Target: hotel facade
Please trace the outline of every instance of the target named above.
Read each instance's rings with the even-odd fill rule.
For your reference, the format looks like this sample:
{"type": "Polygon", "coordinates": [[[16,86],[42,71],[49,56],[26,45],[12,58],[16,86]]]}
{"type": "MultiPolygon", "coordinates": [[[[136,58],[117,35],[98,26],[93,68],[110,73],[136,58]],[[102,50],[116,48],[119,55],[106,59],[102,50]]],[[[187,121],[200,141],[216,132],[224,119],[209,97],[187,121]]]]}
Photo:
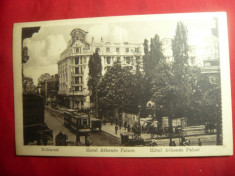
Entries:
{"type": "Polygon", "coordinates": [[[102,68],[102,76],[116,61],[120,62],[123,67],[129,67],[134,73],[138,65],[141,70],[143,67],[143,57],[144,53],[143,44],[131,44],[126,42],[124,43],[114,43],[104,42],[102,38],[99,43],[95,43],[93,38],[91,42],[86,42],[86,36],[87,32],[81,29],[77,28],[70,32],[71,38],[66,49],[61,54],[58,63],[59,89],[58,94],[63,101],[65,102],[66,106],[72,109],[87,109],[91,107],[90,98],[91,92],[88,90],[89,68],[88,66],[89,60],[97,48],[99,48],[99,54],[101,58],[102,68]]]}

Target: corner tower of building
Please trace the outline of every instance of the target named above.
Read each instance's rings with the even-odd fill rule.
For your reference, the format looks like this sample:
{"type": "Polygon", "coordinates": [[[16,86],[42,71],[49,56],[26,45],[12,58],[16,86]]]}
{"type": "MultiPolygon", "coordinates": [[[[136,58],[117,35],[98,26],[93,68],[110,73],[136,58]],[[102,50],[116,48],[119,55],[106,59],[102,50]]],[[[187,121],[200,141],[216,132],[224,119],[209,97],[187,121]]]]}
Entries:
{"type": "Polygon", "coordinates": [[[59,93],[61,100],[61,102],[65,102],[65,106],[75,109],[90,108],[89,92],[87,87],[88,71],[88,64],[89,58],[93,52],[90,49],[90,44],[85,41],[85,37],[87,33],[81,29],[77,28],[70,33],[72,39],[68,43],[68,45],[64,52],[63,51],[58,62],[59,87],[59,93]]]}

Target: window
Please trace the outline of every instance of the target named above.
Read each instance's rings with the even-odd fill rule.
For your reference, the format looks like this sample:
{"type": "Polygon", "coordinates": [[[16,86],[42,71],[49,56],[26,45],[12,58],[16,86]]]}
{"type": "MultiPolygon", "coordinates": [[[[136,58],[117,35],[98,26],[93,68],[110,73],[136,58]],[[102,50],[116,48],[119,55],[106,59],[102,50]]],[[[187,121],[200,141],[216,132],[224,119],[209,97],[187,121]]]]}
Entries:
{"type": "Polygon", "coordinates": [[[129,48],[126,48],[126,52],[129,52],[129,48]]]}
{"type": "Polygon", "coordinates": [[[79,86],[75,86],[75,91],[79,91],[79,86]]]}
{"type": "Polygon", "coordinates": [[[119,57],[117,57],[117,62],[121,62],[121,58],[119,57]]]}
{"type": "Polygon", "coordinates": [[[87,119],[83,119],[83,125],[88,125],[88,123],[87,119]]]}
{"type": "Polygon", "coordinates": [[[77,76],[79,77],[75,77],[75,84],[82,84],[83,83],[82,80],[82,76],[77,76]]]}
{"type": "Polygon", "coordinates": [[[116,52],[120,52],[120,48],[116,48],[116,52]]]}
{"type": "Polygon", "coordinates": [[[108,47],[106,47],[106,52],[110,52],[110,48],[108,47]]]}
{"type": "Polygon", "coordinates": [[[75,57],[75,64],[78,65],[79,63],[79,57],[75,57]]]}
{"type": "Polygon", "coordinates": [[[126,57],[126,63],[129,64],[130,64],[131,60],[130,57],[126,57]]]}
{"type": "Polygon", "coordinates": [[[79,67],[75,67],[75,74],[79,74],[79,67]]]}
{"type": "Polygon", "coordinates": [[[81,64],[82,64],[82,59],[84,58],[80,57],[75,57],[75,63],[76,65],[81,64]]]}
{"type": "Polygon", "coordinates": [[[80,47],[76,47],[75,49],[75,53],[81,53],[81,48],[80,47]]]}
{"type": "Polygon", "coordinates": [[[107,64],[110,64],[111,62],[111,57],[109,56],[106,58],[107,64]]]}
{"type": "Polygon", "coordinates": [[[139,48],[135,48],[135,52],[139,52],[139,48]]]}
{"type": "Polygon", "coordinates": [[[79,82],[79,77],[75,77],[75,84],[78,84],[79,82]]]}

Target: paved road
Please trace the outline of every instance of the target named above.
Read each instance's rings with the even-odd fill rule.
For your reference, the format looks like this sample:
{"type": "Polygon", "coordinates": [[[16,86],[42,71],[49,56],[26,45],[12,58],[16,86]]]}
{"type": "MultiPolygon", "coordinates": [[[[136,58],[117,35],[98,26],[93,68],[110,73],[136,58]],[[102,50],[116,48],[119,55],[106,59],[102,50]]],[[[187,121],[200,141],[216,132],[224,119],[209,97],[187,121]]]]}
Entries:
{"type": "MultiPolygon", "coordinates": [[[[68,137],[68,141],[69,145],[76,145],[76,135],[63,125],[63,115],[60,114],[52,109],[46,108],[45,111],[45,121],[47,124],[49,128],[53,130],[53,137],[54,137],[53,141],[55,141],[55,136],[61,131],[67,135],[68,137]]],[[[101,131],[102,132],[90,132],[89,135],[89,140],[93,143],[92,146],[120,146],[121,142],[120,138],[115,137],[105,132],[101,131]]],[[[84,141],[85,141],[84,137],[81,137],[80,142],[81,140],[81,144],[78,145],[84,145],[84,141]]]]}
{"type": "MultiPolygon", "coordinates": [[[[101,132],[93,133],[89,133],[89,139],[93,142],[92,146],[121,146],[120,132],[126,132],[123,128],[118,130],[118,134],[115,134],[115,130],[114,125],[109,124],[107,123],[108,124],[102,126],[103,131],[101,132]]],[[[68,139],[69,145],[76,145],[75,141],[76,137],[74,133],[73,133],[63,125],[63,115],[60,113],[54,110],[47,108],[46,107],[45,114],[45,120],[49,127],[50,128],[52,129],[54,133],[54,137],[61,131],[67,135],[68,135],[68,139]]],[[[192,142],[189,144],[194,146],[198,145],[198,139],[200,139],[202,143],[202,145],[216,145],[216,135],[214,134],[205,135],[205,128],[202,124],[202,126],[189,127],[185,127],[184,132],[186,136],[189,135],[186,139],[188,139],[192,142]],[[191,135],[196,135],[194,136],[190,136],[191,135]]],[[[157,136],[154,136],[159,146],[169,146],[169,139],[156,139],[157,136]]],[[[142,134],[141,137],[145,139],[150,139],[150,135],[148,134],[142,134]]],[[[179,138],[175,138],[173,139],[176,143],[176,145],[179,145],[179,138]]],[[[79,145],[84,145],[84,141],[85,141],[84,137],[81,137],[81,144],[79,145]]]]}
{"type": "Polygon", "coordinates": [[[73,142],[75,146],[76,136],[75,134],[74,134],[67,128],[63,125],[63,119],[62,115],[59,114],[50,109],[45,108],[45,121],[49,128],[53,130],[53,140],[55,145],[55,138],[56,136],[60,131],[68,136],[68,141],[69,143],[73,142]]]}
{"type": "MultiPolygon", "coordinates": [[[[205,134],[205,128],[202,124],[202,126],[199,126],[185,127],[184,131],[184,135],[187,137],[185,138],[190,140],[190,146],[197,146],[198,144],[198,140],[199,138],[202,143],[202,145],[216,145],[216,134],[205,134]]],[[[124,133],[128,131],[123,128],[123,126],[120,130],[119,127],[116,135],[115,131],[115,127],[114,123],[112,126],[110,123],[107,123],[102,125],[102,129],[108,133],[112,134],[112,135],[117,137],[120,138],[120,133],[124,133]]],[[[156,136],[155,134],[153,138],[158,142],[156,143],[160,146],[169,146],[170,141],[169,137],[168,139],[161,139],[157,138],[157,134],[156,136]]],[[[151,140],[150,137],[151,135],[146,133],[145,134],[141,134],[141,138],[149,140],[151,140]]],[[[173,138],[173,142],[174,140],[176,144],[178,147],[180,140],[180,138],[175,138],[177,137],[173,138]]]]}

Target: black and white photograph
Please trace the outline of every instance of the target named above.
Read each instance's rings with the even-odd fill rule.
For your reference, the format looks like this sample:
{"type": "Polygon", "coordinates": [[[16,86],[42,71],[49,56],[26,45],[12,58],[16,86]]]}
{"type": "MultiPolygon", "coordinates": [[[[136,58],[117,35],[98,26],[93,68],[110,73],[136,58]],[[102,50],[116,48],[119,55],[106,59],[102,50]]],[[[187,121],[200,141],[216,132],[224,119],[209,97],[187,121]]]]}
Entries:
{"type": "Polygon", "coordinates": [[[233,154],[232,141],[232,126],[230,77],[226,13],[222,12],[200,13],[178,14],[126,16],[116,17],[90,18],[39,22],[19,23],[14,25],[13,47],[15,114],[16,155],[73,156],[135,157],[217,156],[233,154]]]}

